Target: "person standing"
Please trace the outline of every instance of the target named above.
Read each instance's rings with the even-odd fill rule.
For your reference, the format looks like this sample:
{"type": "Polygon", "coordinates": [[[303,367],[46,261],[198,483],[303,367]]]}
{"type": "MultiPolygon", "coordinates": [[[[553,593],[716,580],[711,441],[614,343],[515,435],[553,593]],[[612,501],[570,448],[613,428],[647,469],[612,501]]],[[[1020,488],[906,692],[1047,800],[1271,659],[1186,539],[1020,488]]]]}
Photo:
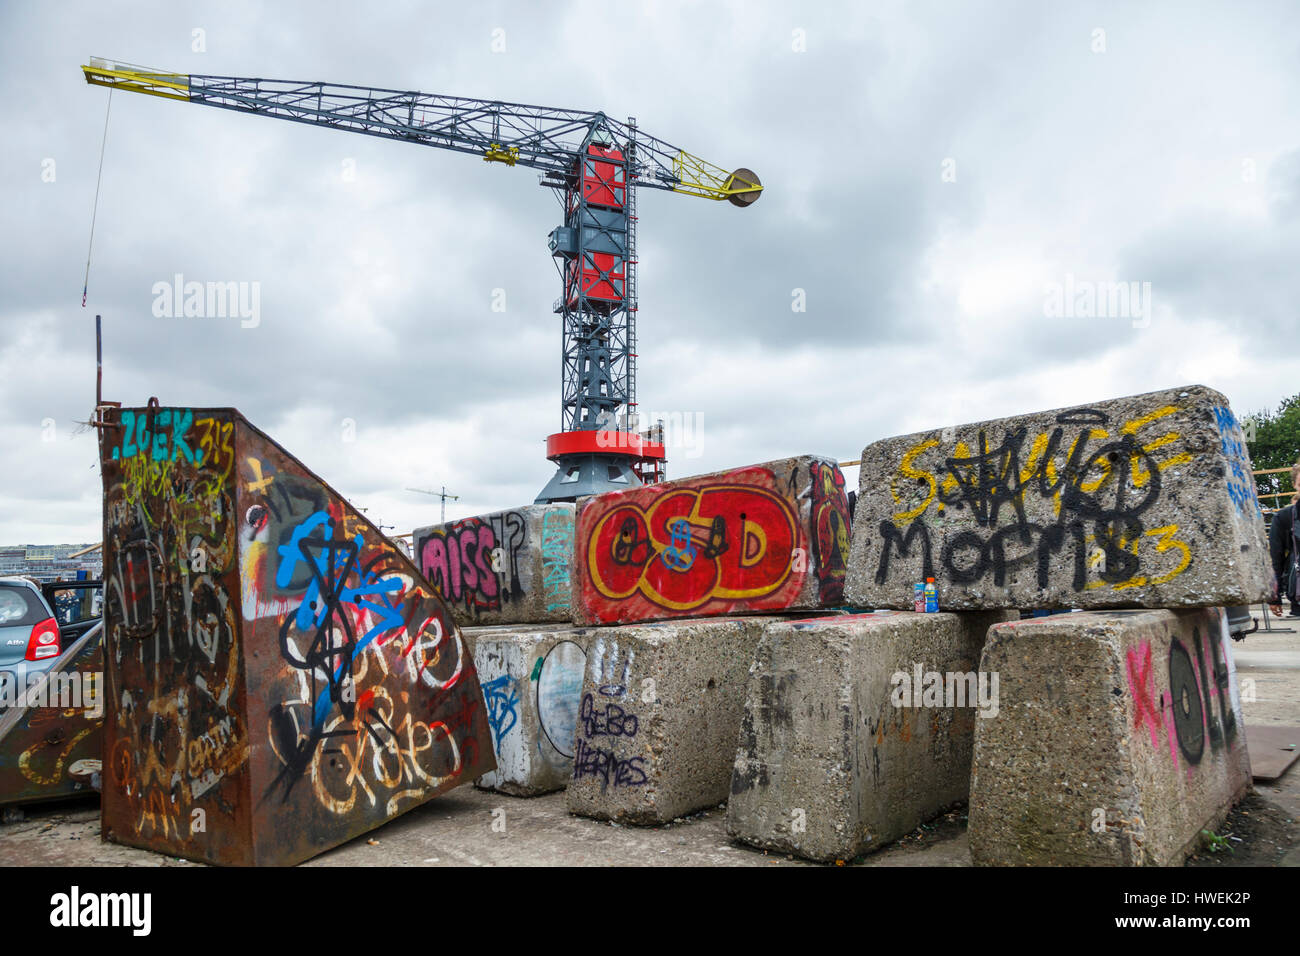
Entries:
{"type": "Polygon", "coordinates": [[[1278,616],[1282,616],[1282,602],[1285,597],[1290,603],[1290,618],[1300,618],[1300,570],[1298,566],[1300,562],[1300,524],[1297,520],[1297,512],[1300,507],[1300,459],[1291,468],[1291,478],[1294,492],[1291,504],[1276,513],[1271,524],[1269,536],[1270,552],[1277,584],[1277,601],[1270,608],[1278,616]]]}

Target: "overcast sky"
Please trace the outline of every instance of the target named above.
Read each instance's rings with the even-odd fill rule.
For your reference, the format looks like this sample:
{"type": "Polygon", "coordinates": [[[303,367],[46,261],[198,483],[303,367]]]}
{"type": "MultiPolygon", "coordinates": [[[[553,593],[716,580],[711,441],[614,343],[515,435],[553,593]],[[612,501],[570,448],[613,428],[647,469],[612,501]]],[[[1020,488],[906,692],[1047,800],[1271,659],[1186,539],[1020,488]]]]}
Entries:
{"type": "Polygon", "coordinates": [[[0,543],[99,540],[101,489],[89,419],[94,399],[93,314],[105,315],[105,397],[130,405],[235,406],[375,519],[399,532],[438,521],[438,500],[403,489],[448,486],[450,518],[530,503],[553,472],[542,439],[560,428],[558,280],[545,243],[560,211],[533,171],[480,162],[465,155],[126,93],[113,94],[87,308],[80,301],[108,91],[86,85],[78,67],[93,55],[185,73],[319,80],[604,111],[727,168],[752,167],[767,187],[751,209],[645,189],[640,196],[640,408],[691,416],[701,430],[691,448],[670,448],[669,475],[682,476],[810,452],[855,460],[865,444],[890,435],[1194,383],[1221,389],[1243,415],[1300,390],[1300,4],[1280,3],[885,3],[803,6],[772,3],[21,3],[0,6],[0,258],[0,441],[0,543]],[[259,283],[259,325],[245,329],[237,318],[156,318],[153,287],[179,274],[189,280],[259,283]],[[1052,283],[1150,282],[1149,319],[1049,315],[1052,283]]]}

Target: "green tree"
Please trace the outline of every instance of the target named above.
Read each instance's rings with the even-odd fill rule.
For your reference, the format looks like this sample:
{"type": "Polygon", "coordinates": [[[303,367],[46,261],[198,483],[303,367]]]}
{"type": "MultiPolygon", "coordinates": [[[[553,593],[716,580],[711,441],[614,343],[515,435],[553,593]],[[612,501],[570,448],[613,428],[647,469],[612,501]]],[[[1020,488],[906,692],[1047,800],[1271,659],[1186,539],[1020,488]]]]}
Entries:
{"type": "MultiPolygon", "coordinates": [[[[1247,434],[1247,445],[1255,470],[1289,468],[1300,458],[1300,393],[1282,400],[1276,412],[1262,411],[1249,416],[1242,422],[1247,434]]],[[[1256,476],[1258,494],[1264,507],[1270,509],[1288,504],[1290,494],[1293,490],[1289,473],[1282,472],[1256,476]]]]}

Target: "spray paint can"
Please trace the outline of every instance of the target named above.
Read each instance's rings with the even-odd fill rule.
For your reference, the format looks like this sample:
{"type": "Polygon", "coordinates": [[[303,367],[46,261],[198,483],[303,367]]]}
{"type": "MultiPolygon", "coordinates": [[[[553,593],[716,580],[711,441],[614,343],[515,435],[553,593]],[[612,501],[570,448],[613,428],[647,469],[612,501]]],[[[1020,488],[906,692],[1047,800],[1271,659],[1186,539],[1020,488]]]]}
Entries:
{"type": "Polygon", "coordinates": [[[924,611],[927,613],[935,613],[939,610],[937,598],[937,589],[934,582],[934,578],[930,577],[926,581],[923,592],[924,596],[924,611]]]}
{"type": "Polygon", "coordinates": [[[925,610],[925,599],[924,584],[919,582],[914,584],[914,611],[917,613],[923,613],[925,610]]]}

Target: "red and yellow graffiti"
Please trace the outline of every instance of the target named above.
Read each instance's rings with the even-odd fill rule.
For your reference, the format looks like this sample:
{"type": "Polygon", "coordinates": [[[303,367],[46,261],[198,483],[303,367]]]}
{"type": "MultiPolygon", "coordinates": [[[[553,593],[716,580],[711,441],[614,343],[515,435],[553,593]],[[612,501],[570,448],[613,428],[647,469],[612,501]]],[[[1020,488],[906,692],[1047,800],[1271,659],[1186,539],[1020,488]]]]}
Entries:
{"type": "Polygon", "coordinates": [[[739,601],[764,597],[780,589],[792,573],[792,556],[799,543],[798,521],[790,503],[772,491],[755,486],[719,485],[677,490],[656,498],[647,511],[632,501],[616,506],[598,520],[589,538],[586,559],[592,583],[599,594],[608,599],[623,600],[639,594],[655,604],[676,611],[694,610],[712,600],[739,601]]]}
{"type": "Polygon", "coordinates": [[[816,565],[819,578],[820,598],[824,604],[837,604],[842,602],[844,585],[849,554],[849,539],[851,519],[844,487],[844,476],[837,466],[824,462],[813,462],[812,469],[813,524],[816,565]]]}

